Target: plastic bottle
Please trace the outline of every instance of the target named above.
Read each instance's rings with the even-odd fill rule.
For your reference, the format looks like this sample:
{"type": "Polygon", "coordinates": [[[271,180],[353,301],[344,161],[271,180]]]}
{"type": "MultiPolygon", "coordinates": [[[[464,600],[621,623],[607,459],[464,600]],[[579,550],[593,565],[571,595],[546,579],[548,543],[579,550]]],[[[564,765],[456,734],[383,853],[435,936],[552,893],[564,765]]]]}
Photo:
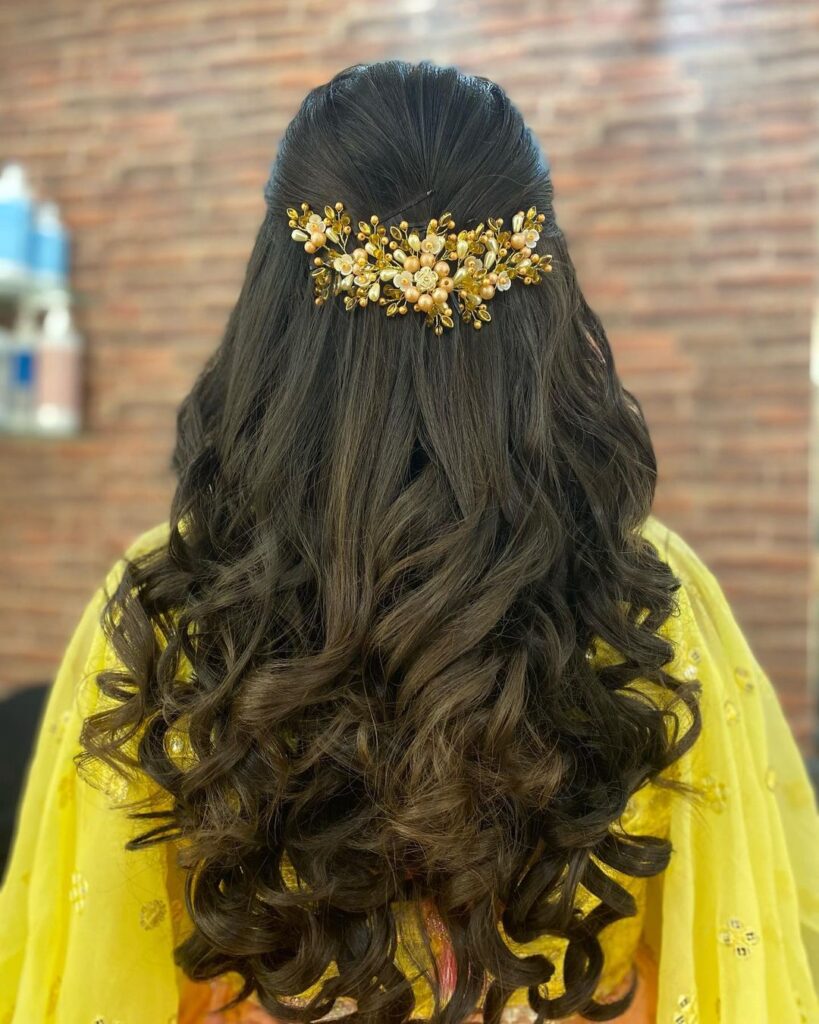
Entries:
{"type": "Polygon", "coordinates": [[[39,283],[64,285],[68,274],[68,235],[61,221],[57,203],[46,202],[37,205],[30,257],[32,274],[39,283]]]}
{"type": "Polygon", "coordinates": [[[35,394],[36,354],[39,330],[34,312],[26,307],[21,307],[18,316],[18,321],[11,336],[11,342],[9,350],[7,388],[8,402],[5,428],[13,432],[26,433],[33,431],[36,427],[35,414],[35,394]]]}
{"type": "Polygon", "coordinates": [[[0,431],[6,428],[9,412],[9,388],[12,344],[13,336],[7,329],[0,327],[0,431]]]}
{"type": "Polygon", "coordinates": [[[32,221],[33,202],[23,167],[13,163],[5,166],[0,176],[0,283],[24,281],[29,275],[29,259],[33,228],[32,221]]]}
{"type": "Polygon", "coordinates": [[[80,367],[82,355],[82,339],[73,325],[67,297],[57,295],[46,312],[37,345],[37,376],[35,390],[35,419],[37,432],[62,435],[75,433],[80,429],[81,415],[80,367]]]}

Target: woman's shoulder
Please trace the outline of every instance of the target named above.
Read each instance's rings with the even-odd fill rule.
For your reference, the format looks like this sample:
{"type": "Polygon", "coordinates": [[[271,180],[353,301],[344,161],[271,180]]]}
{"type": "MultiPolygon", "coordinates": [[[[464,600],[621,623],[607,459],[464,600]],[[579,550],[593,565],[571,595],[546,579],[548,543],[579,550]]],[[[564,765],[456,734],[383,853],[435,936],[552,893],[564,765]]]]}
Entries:
{"type": "Polygon", "coordinates": [[[134,559],[166,545],[170,535],[170,518],[155,524],[136,536],[126,547],[124,551],[124,557],[128,559],[134,559]]]}
{"type": "MultiPolygon", "coordinates": [[[[651,541],[662,556],[699,562],[698,556],[684,539],[663,520],[652,513],[646,519],[641,530],[642,535],[651,541]]],[[[158,547],[167,542],[170,532],[170,519],[165,519],[151,526],[135,537],[127,547],[125,552],[128,557],[134,557],[158,547]]]]}
{"type": "MultiPolygon", "coordinates": [[[[640,531],[641,535],[652,544],[658,555],[672,570],[681,581],[685,590],[713,590],[720,587],[718,582],[702,558],[686,539],[663,520],[652,513],[646,519],[640,531]]],[[[117,571],[125,561],[138,558],[167,545],[170,535],[171,523],[169,518],[156,523],[134,537],[126,547],[121,558],[112,571],[117,571]]]]}
{"type": "Polygon", "coordinates": [[[134,536],[132,534],[132,539],[121,547],[115,561],[110,566],[95,594],[94,601],[103,602],[121,584],[128,562],[135,560],[166,545],[170,534],[170,520],[157,523],[134,536]]]}
{"type": "MultiPolygon", "coordinates": [[[[641,535],[651,543],[658,555],[682,581],[685,588],[713,588],[718,585],[716,578],[701,557],[688,541],[662,519],[652,513],[646,519],[640,531],[641,535]]],[[[169,518],[151,526],[133,538],[125,548],[123,556],[114,568],[119,568],[124,561],[137,558],[167,545],[170,535],[171,523],[169,518]]]]}
{"type": "Polygon", "coordinates": [[[697,550],[679,533],[655,515],[651,514],[642,526],[641,535],[650,542],[661,558],[681,581],[684,589],[688,591],[713,592],[717,591],[722,594],[721,587],[717,578],[697,550]]]}

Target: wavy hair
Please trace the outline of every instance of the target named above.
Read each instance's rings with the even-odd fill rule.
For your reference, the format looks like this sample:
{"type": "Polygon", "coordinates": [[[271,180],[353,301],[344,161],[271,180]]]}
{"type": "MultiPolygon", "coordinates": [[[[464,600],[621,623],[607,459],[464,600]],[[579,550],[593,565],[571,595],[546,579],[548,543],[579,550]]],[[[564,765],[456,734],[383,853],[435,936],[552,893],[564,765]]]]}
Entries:
{"type": "Polygon", "coordinates": [[[664,672],[675,651],[659,629],[676,609],[679,580],[640,531],[650,513],[657,475],[654,451],[639,404],[619,381],[604,328],[582,295],[553,207],[550,171],[534,135],[498,84],[448,67],[392,60],[349,67],[307,94],[284,136],[265,191],[266,210],[224,338],[179,408],[173,462],[177,477],[167,544],[130,560],[102,618],[119,664],[97,678],[108,705],[83,725],[85,757],[128,772],[135,765],[169,794],[167,809],[132,845],[179,841],[192,931],[176,951],[179,964],[195,980],[237,971],[268,1012],[286,1019],[314,1022],[344,996],[356,1001],[351,1024],[397,1024],[415,1019],[411,981],[394,962],[398,935],[394,903],[432,903],[446,930],[457,970],[454,991],[444,1000],[434,957],[426,974],[435,994],[433,1022],[458,1024],[482,1003],[486,1022],[497,1022],[511,993],[525,986],[539,1019],[581,1012],[591,1020],[611,1020],[631,1003],[635,985],[617,1002],[594,1001],[603,966],[599,930],[635,910],[634,899],[594,861],[636,877],[657,874],[669,863],[670,844],[660,837],[612,833],[631,795],[649,781],[685,789],[661,773],[692,745],[699,731],[698,684],[664,672]],[[417,315],[388,319],[381,308],[345,310],[340,299],[315,306],[307,256],[291,241],[286,210],[305,201],[317,209],[341,199],[356,222],[378,212],[419,225],[448,208],[462,228],[534,205],[547,216],[540,236],[555,268],[539,286],[512,288],[492,304],[492,322],[479,332],[459,323],[438,338],[417,315]],[[550,999],[539,990],[556,969],[545,955],[517,956],[501,938],[497,922],[519,943],[547,934],[567,939],[562,994],[550,999]],[[585,918],[571,911],[581,882],[602,900],[585,918]],[[652,679],[671,700],[635,699],[630,683],[652,679]],[[601,668],[586,656],[600,639],[623,658],[601,668]],[[332,962],[338,968],[307,1006],[287,1002],[318,982],[332,962]],[[181,760],[169,753],[169,731],[183,730],[192,756],[181,760]],[[673,710],[687,707],[693,723],[683,735],[673,710]],[[283,873],[289,861],[300,883],[290,888],[283,873]]]}

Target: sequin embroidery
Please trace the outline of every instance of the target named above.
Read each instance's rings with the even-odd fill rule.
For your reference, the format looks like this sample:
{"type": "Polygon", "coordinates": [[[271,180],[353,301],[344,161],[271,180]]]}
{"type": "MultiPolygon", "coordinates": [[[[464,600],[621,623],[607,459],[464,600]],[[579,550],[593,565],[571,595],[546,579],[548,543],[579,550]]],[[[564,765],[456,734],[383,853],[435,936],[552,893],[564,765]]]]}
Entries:
{"type": "Polygon", "coordinates": [[[715,812],[720,813],[725,809],[727,802],[728,787],[722,782],[709,775],[704,777],[703,781],[704,793],[705,798],[715,812]]]}
{"type": "Polygon", "coordinates": [[[744,692],[748,693],[753,692],[755,688],[755,684],[752,678],[751,672],[745,667],[739,666],[734,669],[734,676],[737,686],[744,692]]]}
{"type": "Polygon", "coordinates": [[[145,930],[150,930],[158,926],[164,919],[166,912],[166,903],[158,898],[142,905],[140,913],[140,925],[145,930]]]}
{"type": "Polygon", "coordinates": [[[698,1015],[693,997],[687,994],[681,994],[678,998],[676,1008],[672,1020],[672,1024],[697,1024],[698,1019],[698,1015]]]}
{"type": "Polygon", "coordinates": [[[749,957],[752,951],[751,947],[760,943],[760,937],[757,932],[752,929],[747,928],[739,918],[730,918],[725,927],[719,932],[718,936],[720,943],[733,949],[737,957],[744,959],[749,957]]]}
{"type": "Polygon", "coordinates": [[[73,872],[71,879],[71,884],[69,890],[69,900],[72,906],[77,912],[81,912],[84,908],[86,904],[86,897],[88,890],[88,883],[81,873],[73,872]]]}

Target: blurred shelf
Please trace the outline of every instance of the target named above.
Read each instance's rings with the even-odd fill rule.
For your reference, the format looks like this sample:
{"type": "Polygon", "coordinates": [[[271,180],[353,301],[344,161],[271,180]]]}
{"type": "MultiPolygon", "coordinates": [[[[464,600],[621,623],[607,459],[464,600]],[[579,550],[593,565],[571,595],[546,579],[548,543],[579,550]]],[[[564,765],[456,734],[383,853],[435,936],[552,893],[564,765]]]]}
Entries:
{"type": "Polygon", "coordinates": [[[63,299],[67,298],[72,305],[80,297],[68,285],[55,282],[51,283],[28,278],[0,278],[0,301],[12,303],[24,301],[37,305],[47,305],[56,297],[63,299]]]}
{"type": "Polygon", "coordinates": [[[0,426],[0,443],[10,440],[31,441],[48,441],[77,440],[83,437],[86,432],[81,428],[69,431],[61,431],[45,428],[40,429],[30,428],[17,430],[0,426]]]}

